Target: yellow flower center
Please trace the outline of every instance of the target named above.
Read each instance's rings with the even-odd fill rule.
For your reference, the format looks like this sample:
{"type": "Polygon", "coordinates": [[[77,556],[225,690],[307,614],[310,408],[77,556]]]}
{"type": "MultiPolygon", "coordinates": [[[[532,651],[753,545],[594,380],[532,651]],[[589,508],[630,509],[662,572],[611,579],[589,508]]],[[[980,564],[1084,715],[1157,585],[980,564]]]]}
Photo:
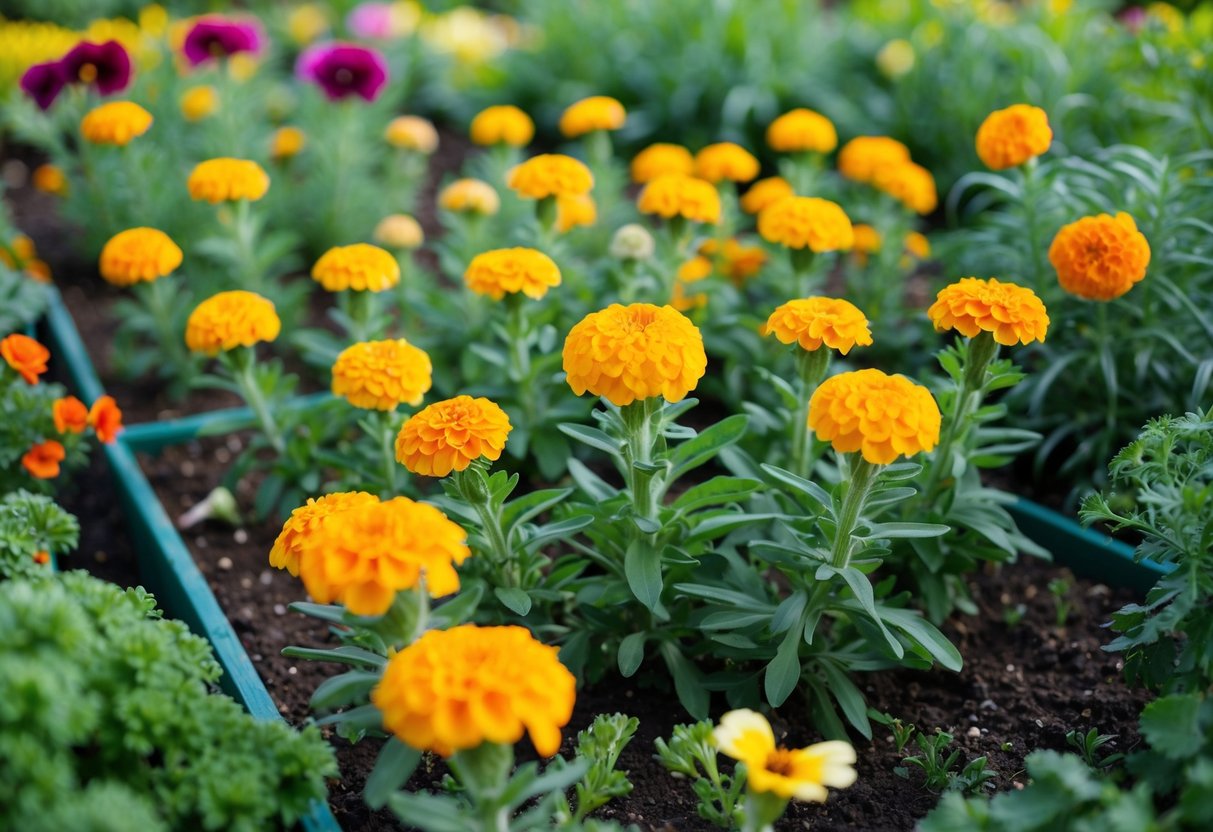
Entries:
{"type": "Polygon", "coordinates": [[[624,322],[624,327],[625,331],[630,333],[637,332],[644,332],[647,327],[654,322],[656,315],[656,307],[642,307],[631,309],[624,322]]]}
{"type": "Polygon", "coordinates": [[[78,75],[80,81],[86,84],[90,84],[96,80],[98,73],[97,67],[91,63],[85,63],[80,67],[78,75]]]}

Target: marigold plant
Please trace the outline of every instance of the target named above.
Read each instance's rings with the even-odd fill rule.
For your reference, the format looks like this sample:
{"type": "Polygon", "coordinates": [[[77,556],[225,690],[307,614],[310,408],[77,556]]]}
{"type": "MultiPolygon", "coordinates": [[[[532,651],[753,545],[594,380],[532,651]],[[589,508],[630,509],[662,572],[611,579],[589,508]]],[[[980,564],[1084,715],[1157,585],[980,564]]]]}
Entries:
{"type": "Polygon", "coordinates": [[[146,133],[152,127],[153,117],[149,112],[137,104],[127,101],[118,101],[100,105],[87,113],[81,121],[80,127],[82,136],[92,144],[105,145],[125,146],[132,140],[146,133]]]}
{"type": "Polygon", "coordinates": [[[34,188],[42,192],[58,196],[66,196],[69,190],[67,177],[59,166],[47,163],[36,167],[31,176],[31,182],[34,188]]]}
{"type": "Polygon", "coordinates": [[[242,200],[257,201],[265,195],[270,185],[270,178],[256,162],[250,160],[222,157],[205,161],[195,166],[188,179],[187,186],[192,199],[216,204],[221,202],[242,200]]]}
{"type": "Polygon", "coordinates": [[[37,385],[39,376],[47,372],[51,351],[34,339],[22,334],[13,333],[0,340],[0,357],[30,385],[37,385]]]}
{"type": "Polygon", "coordinates": [[[775,202],[794,195],[794,190],[791,184],[781,176],[775,176],[762,179],[752,184],[740,198],[740,204],[743,210],[751,214],[759,214],[762,210],[775,202]]]}
{"type": "Polygon", "coordinates": [[[1053,133],[1044,109],[1026,104],[1017,104],[992,112],[981,124],[976,135],[976,151],[982,162],[992,170],[1001,170],[1019,166],[1045,153],[1052,143],[1053,133]]]}
{"type": "Polygon", "coordinates": [[[769,242],[795,249],[808,249],[816,253],[850,249],[855,241],[851,221],[840,206],[828,200],[814,197],[789,197],[770,204],[758,215],[758,233],[769,242]]]}
{"type": "Polygon", "coordinates": [[[423,476],[444,477],[454,471],[463,471],[473,462],[482,458],[491,462],[499,459],[512,427],[508,416],[495,402],[483,397],[477,398],[462,395],[429,405],[409,418],[400,429],[395,446],[397,460],[410,471],[423,476]]]}
{"type": "Polygon", "coordinates": [[[910,162],[910,153],[905,145],[894,139],[882,136],[862,136],[851,140],[844,145],[839,152],[837,163],[839,171],[845,178],[861,182],[871,182],[877,171],[883,168],[910,162]]]}
{"type": "Polygon", "coordinates": [[[469,265],[464,275],[465,282],[472,291],[500,300],[507,294],[521,293],[533,299],[542,298],[551,287],[560,285],[561,275],[558,266],[549,256],[535,249],[516,247],[485,252],[476,256],[469,265]]]}
{"type": "Polygon", "coordinates": [[[188,121],[194,122],[202,120],[215,113],[219,107],[219,98],[216,89],[209,85],[200,85],[189,88],[181,97],[179,103],[183,117],[188,121]]]}
{"type": "Polygon", "coordinates": [[[61,464],[66,457],[66,451],[63,445],[56,440],[46,440],[36,444],[22,456],[21,461],[23,467],[34,479],[52,479],[58,476],[61,470],[61,464]]]}
{"type": "Polygon", "coordinates": [[[400,281],[400,269],[396,258],[384,249],[365,243],[335,247],[328,250],[316,261],[311,272],[313,279],[330,292],[347,291],[360,291],[381,292],[394,286],[400,281]]]}
{"type": "Polygon", "coordinates": [[[899,164],[887,165],[874,170],[870,182],[874,187],[903,203],[906,207],[918,214],[924,215],[933,212],[939,203],[934,177],[924,168],[912,162],[899,164]]]}
{"type": "Polygon", "coordinates": [[[183,252],[167,234],[157,229],[148,227],[138,227],[119,232],[106,243],[100,255],[99,268],[102,277],[112,285],[123,287],[142,282],[151,282],[172,273],[183,261],[183,252]]]}
{"type": "Polygon", "coordinates": [[[1086,217],[1062,227],[1053,240],[1048,253],[1049,259],[1056,271],[1062,288],[1074,295],[1092,300],[1109,301],[1122,296],[1145,277],[1151,256],[1149,243],[1129,214],[1122,212],[1113,217],[1107,214],[1086,217]]]}
{"type": "Polygon", "coordinates": [[[189,350],[213,356],[221,352],[275,340],[281,331],[281,322],[271,301],[253,292],[237,290],[220,293],[200,303],[191,314],[187,322],[185,340],[189,350]]]}
{"type": "Polygon", "coordinates": [[[55,428],[60,434],[81,434],[88,427],[89,419],[89,410],[79,398],[72,396],[68,396],[56,400],[52,407],[52,416],[55,428]]]}
{"type": "Polygon", "coordinates": [[[565,233],[576,227],[586,227],[593,226],[597,220],[597,206],[592,196],[588,194],[581,194],[557,197],[557,209],[555,227],[558,232],[565,233]]]}
{"type": "Polygon", "coordinates": [[[608,96],[591,96],[569,106],[563,113],[559,121],[559,129],[565,137],[574,138],[599,130],[613,131],[622,128],[626,120],[626,110],[619,101],[608,96]]]}
{"type": "Polygon", "coordinates": [[[93,429],[98,440],[106,444],[112,444],[122,429],[122,413],[113,397],[106,395],[98,398],[89,410],[87,417],[88,423],[93,429]]]}
{"type": "Polygon", "coordinates": [[[765,326],[765,332],[785,344],[797,343],[803,349],[809,351],[818,350],[824,345],[845,355],[856,346],[867,346],[873,343],[868,321],[863,312],[846,300],[823,297],[811,297],[789,301],[777,308],[769,317],[765,326]]]}
{"type": "Polygon", "coordinates": [[[826,117],[814,111],[804,108],[798,108],[785,113],[774,120],[768,127],[766,134],[767,145],[776,152],[803,152],[830,153],[837,147],[838,139],[834,124],[826,117]]]}
{"type": "Polygon", "coordinates": [[[1049,324],[1049,318],[1044,304],[1031,289],[991,278],[986,280],[968,276],[939,291],[936,301],[927,311],[937,331],[956,330],[970,339],[983,331],[991,333],[997,343],[1007,346],[1044,340],[1049,324]]]}
{"type": "Polygon", "coordinates": [[[530,158],[518,165],[510,172],[507,185],[520,196],[529,200],[589,193],[595,181],[587,165],[572,157],[560,154],[542,154],[530,158]]]}
{"type": "Polygon", "coordinates": [[[424,232],[419,222],[412,216],[405,214],[390,214],[382,219],[376,226],[373,235],[375,241],[389,248],[399,250],[408,250],[420,247],[424,241],[424,232]]]}
{"type": "Polygon", "coordinates": [[[827,379],[819,385],[810,402],[809,425],[820,439],[830,442],[837,453],[860,452],[866,461],[875,465],[888,465],[898,458],[932,450],[939,441],[941,420],[939,408],[929,390],[899,375],[889,375],[877,369],[864,369],[839,374],[827,379]]]}
{"type": "Polygon", "coordinates": [[[705,147],[696,153],[694,159],[696,176],[713,183],[728,181],[742,183],[750,181],[757,177],[760,167],[758,160],[747,150],[732,142],[719,142],[705,147]]]}
{"type": "Polygon", "coordinates": [[[464,178],[455,181],[443,188],[438,195],[438,205],[449,211],[485,215],[495,215],[500,207],[500,199],[495,189],[489,184],[481,180],[470,178],[464,178]]]}
{"type": "Polygon", "coordinates": [[[418,405],[432,384],[432,365],[428,353],[402,339],[355,343],[343,350],[338,356],[332,368],[332,393],[346,399],[355,407],[374,410],[393,411],[401,404],[418,405]]]}
{"type": "Polygon", "coordinates": [[[305,504],[293,510],[276,539],[269,555],[269,562],[272,567],[286,570],[293,576],[299,576],[300,559],[304,550],[304,542],[335,515],[350,509],[380,502],[377,497],[364,491],[330,493],[317,498],[309,498],[305,504]]]}
{"type": "Polygon", "coordinates": [[[277,161],[283,161],[293,158],[303,150],[306,144],[306,135],[300,128],[292,126],[284,126],[275,130],[271,138],[270,151],[271,158],[277,161]]]}
{"type": "Polygon", "coordinates": [[[418,116],[405,115],[392,119],[384,130],[384,138],[387,143],[397,148],[414,151],[428,156],[437,150],[439,140],[437,130],[430,121],[418,116]]]}
{"type": "Polygon", "coordinates": [[[719,194],[711,184],[705,180],[680,174],[673,173],[660,175],[645,185],[638,198],[637,207],[641,213],[657,215],[667,219],[678,217],[695,222],[714,224],[720,222],[721,206],[719,194]]]}
{"type": "Polygon", "coordinates": [[[769,258],[767,252],[762,246],[745,245],[736,238],[731,237],[722,242],[713,238],[705,239],[698,248],[699,254],[715,260],[717,269],[738,286],[758,274],[769,258]]]}
{"type": "Polygon", "coordinates": [[[633,181],[640,184],[645,184],[664,174],[680,174],[690,176],[694,171],[694,158],[689,150],[682,145],[667,143],[655,143],[646,147],[634,156],[630,164],[630,173],[633,181]]]}
{"type": "Polygon", "coordinates": [[[511,105],[497,105],[488,107],[477,114],[472,120],[469,131],[472,142],[484,146],[502,144],[513,147],[523,147],[530,143],[534,135],[534,124],[530,116],[518,107],[511,105]]]}

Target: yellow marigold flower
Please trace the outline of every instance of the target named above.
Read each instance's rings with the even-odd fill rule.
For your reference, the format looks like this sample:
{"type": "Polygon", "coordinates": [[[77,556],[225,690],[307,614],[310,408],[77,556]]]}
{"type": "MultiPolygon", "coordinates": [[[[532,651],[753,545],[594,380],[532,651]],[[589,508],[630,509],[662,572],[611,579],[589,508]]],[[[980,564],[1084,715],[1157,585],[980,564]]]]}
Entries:
{"type": "Polygon", "coordinates": [[[330,248],[317,260],[312,269],[312,277],[328,291],[333,292],[349,290],[379,292],[397,285],[400,279],[399,263],[388,251],[373,245],[360,243],[330,248]]]}
{"type": "Polygon", "coordinates": [[[888,375],[876,368],[838,374],[827,379],[815,391],[810,401],[809,426],[821,440],[830,442],[837,453],[861,452],[864,459],[873,464],[890,464],[900,455],[909,457],[919,452],[932,450],[939,441],[941,415],[937,404],[928,390],[899,375],[888,375]]]}
{"type": "Polygon", "coordinates": [[[823,297],[810,297],[790,301],[777,308],[769,317],[764,328],[764,334],[774,335],[782,344],[798,343],[805,351],[815,351],[824,345],[846,356],[855,345],[868,346],[873,343],[868,321],[862,311],[846,300],[823,297]]]}
{"type": "Polygon", "coordinates": [[[68,181],[62,169],[55,165],[47,163],[40,165],[32,172],[32,183],[34,188],[45,193],[61,196],[67,195],[68,189],[68,181]]]}
{"type": "Polygon", "coordinates": [[[355,343],[343,350],[338,356],[332,368],[332,393],[346,399],[355,407],[371,410],[392,411],[402,404],[418,405],[432,384],[432,363],[427,353],[402,339],[355,343]]]}
{"type": "Polygon", "coordinates": [[[187,185],[192,199],[213,203],[242,200],[257,201],[268,191],[270,180],[265,171],[255,161],[222,157],[200,162],[190,174],[187,185]]]}
{"type": "Polygon", "coordinates": [[[507,185],[523,198],[536,199],[565,195],[587,194],[593,187],[593,177],[588,167],[577,159],[561,154],[542,154],[530,158],[511,170],[508,177],[507,185]]]}
{"type": "Polygon", "coordinates": [[[311,43],[328,30],[329,26],[327,9],[320,3],[306,3],[292,8],[287,17],[286,28],[291,39],[297,46],[305,46],[311,43]]]}
{"type": "Polygon", "coordinates": [[[760,167],[758,160],[745,149],[732,142],[720,142],[703,147],[694,157],[696,176],[713,183],[717,183],[726,180],[736,182],[747,182],[757,177],[760,167]]]}
{"type": "Polygon", "coordinates": [[[776,118],[769,126],[766,133],[767,144],[777,152],[803,152],[830,153],[837,147],[838,139],[835,127],[828,118],[814,111],[804,108],[796,108],[776,118]]]}
{"type": "Polygon", "coordinates": [[[900,142],[892,138],[880,136],[860,136],[846,143],[839,152],[838,161],[839,172],[845,177],[860,182],[871,182],[876,171],[889,166],[910,163],[910,154],[908,148],[900,142]]]}
{"type": "Polygon", "coordinates": [[[637,303],[626,306],[615,304],[586,316],[568,333],[563,350],[563,365],[569,385],[578,396],[589,392],[622,407],[636,400],[660,396],[669,402],[681,401],[705,373],[707,361],[701,334],[691,321],[670,306],[660,307],[651,304],[637,303]]]}
{"type": "Polygon", "coordinates": [[[881,234],[870,224],[859,223],[853,225],[854,244],[853,249],[857,255],[862,255],[862,260],[866,263],[866,256],[880,251],[882,243],[881,234]]]}
{"type": "Polygon", "coordinates": [[[471,554],[466,544],[466,532],[436,508],[401,496],[390,500],[357,505],[331,515],[324,523],[310,528],[300,541],[299,574],[309,595],[318,603],[341,603],[354,615],[377,616],[388,612],[397,593],[423,585],[431,597],[446,596],[459,590],[460,582],[455,566],[464,562],[471,554]]]}
{"type": "Polygon", "coordinates": [[[609,96],[591,96],[569,106],[563,113],[559,122],[559,128],[564,137],[573,138],[592,132],[602,130],[612,131],[620,129],[626,121],[626,111],[619,101],[609,96]]]}
{"type": "Polygon", "coordinates": [[[1047,151],[1052,143],[1053,133],[1044,109],[1026,104],[1017,104],[1010,107],[992,112],[981,124],[976,135],[976,150],[979,157],[986,166],[994,170],[1001,170],[1019,166],[1047,151]]]}
{"type": "Polygon", "coordinates": [[[100,105],[87,113],[81,121],[80,126],[83,137],[92,144],[124,146],[133,139],[146,133],[152,125],[153,117],[147,110],[137,104],[127,101],[117,101],[100,105]]]}
{"type": "Polygon", "coordinates": [[[431,122],[419,116],[400,116],[391,120],[385,129],[384,138],[392,146],[417,152],[428,156],[437,150],[439,140],[437,130],[431,122]]]}
{"type": "Polygon", "coordinates": [[[214,356],[221,351],[229,351],[241,346],[250,347],[260,342],[272,342],[280,334],[281,322],[271,301],[253,292],[237,290],[218,293],[199,304],[188,318],[185,336],[187,347],[192,351],[214,356]]]}
{"type": "Polygon", "coordinates": [[[121,231],[106,243],[100,255],[99,268],[102,277],[112,285],[123,287],[143,281],[149,282],[168,275],[181,265],[183,258],[182,250],[163,232],[155,228],[139,227],[121,231]]]}
{"type": "Polygon", "coordinates": [[[904,246],[907,253],[918,260],[925,260],[931,255],[931,247],[928,238],[920,232],[916,231],[908,231],[905,237],[904,246]]]}
{"type": "Polygon", "coordinates": [[[698,282],[706,278],[711,274],[713,266],[711,260],[701,254],[683,262],[678,268],[675,276],[676,281],[672,289],[670,305],[680,312],[686,312],[693,309],[702,308],[707,305],[708,299],[707,294],[701,292],[689,293],[686,285],[698,282]]]}
{"type": "Polygon", "coordinates": [[[556,229],[563,234],[575,227],[582,226],[592,226],[597,220],[597,207],[593,198],[588,194],[557,196],[556,229]]]}
{"type": "Polygon", "coordinates": [[[424,241],[424,232],[416,219],[409,215],[403,214],[392,214],[383,218],[377,225],[373,233],[374,240],[390,248],[397,249],[413,249],[421,246],[424,241]]]}
{"type": "Polygon", "coordinates": [[[189,88],[182,96],[179,103],[182,114],[187,121],[193,122],[202,120],[216,112],[219,106],[219,96],[214,87],[207,85],[200,85],[189,88]]]}
{"type": "Polygon", "coordinates": [[[847,788],[857,780],[855,749],[845,741],[822,742],[800,749],[789,749],[778,746],[770,725],[762,715],[750,710],[734,710],[723,715],[713,733],[714,744],[724,754],[745,764],[749,788],[758,793],[772,793],[785,800],[794,799],[809,802],[825,802],[828,795],[827,788],[847,788]]]}
{"type": "Polygon", "coordinates": [[[913,45],[907,40],[899,38],[888,41],[878,52],[876,56],[876,65],[883,75],[892,79],[898,78],[908,73],[914,68],[916,61],[916,55],[913,45]]]}
{"type": "Polygon", "coordinates": [[[494,462],[500,457],[512,427],[507,414],[492,400],[462,395],[429,405],[411,417],[402,425],[396,440],[396,459],[410,471],[421,476],[444,477],[454,471],[462,471],[480,457],[494,462]]]}
{"type": "Polygon", "coordinates": [[[931,173],[924,168],[912,162],[886,166],[876,170],[870,183],[876,188],[886,193],[904,204],[911,210],[922,215],[931,213],[939,205],[935,182],[931,173]]]}
{"type": "Polygon", "coordinates": [[[698,247],[698,254],[715,260],[717,268],[727,277],[738,285],[757,274],[768,259],[767,251],[759,246],[744,246],[735,238],[726,239],[722,247],[718,240],[708,237],[698,247]]]}
{"type": "Polygon", "coordinates": [[[371,701],[383,714],[384,726],[408,746],[448,757],[458,751],[475,748],[487,742],[512,746],[527,732],[540,756],[549,757],[559,750],[562,729],[572,717],[576,693],[575,677],[559,662],[557,648],[541,644],[524,628],[516,626],[481,627],[468,623],[445,630],[430,630],[390,659],[380,682],[371,693],[371,701]]]}
{"type": "Polygon", "coordinates": [[[761,211],[758,217],[757,227],[760,235],[769,242],[797,249],[807,248],[816,253],[850,249],[854,243],[854,234],[851,222],[841,207],[828,200],[812,197],[789,197],[773,203],[761,211]]]}
{"type": "Polygon", "coordinates": [[[1057,272],[1060,284],[1067,292],[1087,299],[1107,301],[1120,297],[1145,277],[1151,254],[1148,240],[1138,230],[1133,218],[1122,211],[1114,217],[1104,214],[1083,218],[1060,229],[1049,248],[1049,259],[1057,272]]]}
{"type": "Polygon", "coordinates": [[[530,143],[534,135],[534,123],[528,114],[514,105],[496,105],[484,109],[473,118],[470,127],[470,137],[473,143],[485,146],[500,144],[516,147],[523,147],[530,143]]]}
{"type": "Polygon", "coordinates": [[[546,294],[549,288],[560,285],[561,275],[557,264],[544,253],[530,248],[516,247],[485,252],[474,257],[463,276],[469,288],[476,293],[490,296],[495,300],[501,300],[506,293],[514,294],[520,292],[533,299],[540,299],[546,294]]]}
{"type": "Polygon", "coordinates": [[[756,215],[769,205],[784,198],[795,195],[792,185],[782,177],[774,176],[759,180],[752,185],[740,199],[741,208],[748,213],[756,215]]]}
{"type": "Polygon", "coordinates": [[[667,219],[681,217],[691,221],[717,225],[720,221],[721,207],[719,193],[709,182],[694,177],[672,173],[659,176],[645,185],[638,198],[637,207],[640,213],[657,215],[667,219]]]}
{"type": "Polygon", "coordinates": [[[706,256],[698,255],[683,262],[678,268],[676,274],[676,280],[683,283],[697,282],[708,277],[712,271],[712,262],[706,256]]]}
{"type": "Polygon", "coordinates": [[[280,161],[292,158],[302,151],[306,143],[306,136],[302,130],[293,126],[285,126],[277,129],[272,136],[270,154],[272,159],[280,161]]]}
{"type": "Polygon", "coordinates": [[[272,567],[287,570],[292,576],[299,576],[300,559],[304,550],[303,542],[334,515],[355,507],[377,503],[379,499],[374,495],[364,492],[341,492],[308,499],[306,504],[293,510],[275,541],[269,555],[269,562],[272,567]]]}
{"type": "Polygon", "coordinates": [[[987,280],[970,277],[963,278],[939,291],[936,302],[927,310],[937,332],[952,329],[971,339],[983,331],[990,332],[997,343],[1008,346],[1018,343],[1027,344],[1033,341],[1044,341],[1049,323],[1047,312],[1043,303],[1031,289],[991,278],[987,280]]]}
{"type": "Polygon", "coordinates": [[[443,208],[450,211],[490,215],[496,214],[500,206],[500,199],[495,189],[485,181],[469,178],[458,180],[443,188],[438,197],[438,204],[443,208]]]}
{"type": "Polygon", "coordinates": [[[647,183],[661,175],[673,173],[691,176],[694,170],[694,158],[688,149],[678,144],[656,143],[650,145],[638,153],[632,160],[630,166],[631,177],[634,182],[642,184],[647,183]]]}

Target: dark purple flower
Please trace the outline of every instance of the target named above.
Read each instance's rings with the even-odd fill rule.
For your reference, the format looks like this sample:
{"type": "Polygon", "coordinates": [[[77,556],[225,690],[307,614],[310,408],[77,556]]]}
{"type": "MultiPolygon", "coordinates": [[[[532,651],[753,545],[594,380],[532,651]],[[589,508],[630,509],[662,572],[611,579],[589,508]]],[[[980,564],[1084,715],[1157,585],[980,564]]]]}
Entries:
{"type": "Polygon", "coordinates": [[[389,79],[388,68],[383,56],[377,50],[357,45],[338,43],[328,43],[309,47],[300,54],[296,67],[296,73],[301,79],[319,85],[330,101],[357,95],[369,102],[375,100],[389,79]]]}
{"type": "Polygon", "coordinates": [[[100,44],[84,41],[79,43],[60,59],[63,73],[69,83],[82,83],[95,86],[100,94],[108,95],[122,91],[129,85],[132,73],[132,64],[126,49],[117,41],[111,40],[100,44]]]}
{"type": "Polygon", "coordinates": [[[260,25],[252,20],[238,20],[215,16],[206,16],[197,20],[186,35],[183,46],[184,55],[192,67],[209,61],[227,57],[243,52],[256,53],[261,50],[264,39],[260,25]]]}
{"type": "Polygon", "coordinates": [[[68,81],[60,61],[37,64],[30,66],[22,76],[20,82],[21,89],[34,100],[38,107],[45,111],[51,106],[68,81]]]}

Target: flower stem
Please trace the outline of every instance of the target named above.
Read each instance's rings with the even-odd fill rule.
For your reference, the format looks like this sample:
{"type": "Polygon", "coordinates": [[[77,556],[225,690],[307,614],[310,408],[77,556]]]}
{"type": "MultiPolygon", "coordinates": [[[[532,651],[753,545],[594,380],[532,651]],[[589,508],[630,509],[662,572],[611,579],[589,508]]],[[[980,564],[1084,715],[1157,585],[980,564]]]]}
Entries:
{"type": "Polygon", "coordinates": [[[650,398],[634,402],[620,409],[626,429],[626,444],[624,455],[633,507],[638,517],[655,520],[657,512],[656,491],[652,488],[654,473],[639,469],[635,463],[652,464],[653,452],[657,437],[654,430],[653,417],[660,407],[660,399],[650,398]]]}
{"type": "Polygon", "coordinates": [[[463,471],[455,471],[453,475],[458,491],[467,503],[475,510],[480,521],[481,530],[488,544],[488,553],[492,561],[500,586],[517,587],[521,585],[521,576],[516,557],[508,542],[508,536],[502,526],[500,513],[492,508],[484,472],[474,464],[463,471]]]}
{"type": "Polygon", "coordinates": [[[141,285],[137,294],[153,321],[161,348],[165,350],[179,382],[186,382],[193,374],[193,364],[182,335],[173,328],[172,299],[165,294],[169,289],[166,278],[162,277],[153,281],[148,285],[141,285]]]}
{"type": "Polygon", "coordinates": [[[386,493],[383,498],[387,499],[396,496],[398,488],[398,463],[395,457],[394,448],[394,442],[396,431],[394,423],[394,411],[383,411],[379,413],[380,429],[380,446],[385,478],[384,482],[386,493]]]}
{"type": "Polygon", "coordinates": [[[1041,247],[1038,214],[1036,202],[1036,175],[1037,161],[1033,157],[1021,167],[1021,195],[1027,235],[1029,263],[1032,289],[1043,296],[1043,271],[1041,263],[1041,247]]]}
{"type": "Polygon", "coordinates": [[[255,241],[255,228],[251,211],[251,203],[246,199],[240,199],[236,203],[233,225],[234,242],[236,248],[237,270],[239,281],[239,288],[260,293],[263,289],[262,276],[256,264],[255,241]]]}
{"type": "Polygon", "coordinates": [[[793,419],[792,430],[792,447],[791,456],[793,473],[802,478],[809,477],[815,460],[813,442],[808,426],[809,401],[814,391],[824,378],[828,369],[830,358],[829,349],[819,348],[811,351],[799,350],[797,356],[799,375],[799,406],[793,419]]]}
{"type": "Polygon", "coordinates": [[[933,497],[942,479],[945,470],[951,470],[952,446],[967,433],[969,418],[980,407],[987,368],[998,353],[998,345],[991,333],[983,331],[970,340],[964,355],[965,359],[960,386],[953,401],[952,411],[940,437],[940,441],[933,455],[924,491],[928,499],[933,497]]]}
{"type": "Polygon", "coordinates": [[[281,454],[285,449],[285,442],[279,428],[274,419],[266,399],[257,381],[255,370],[255,356],[251,347],[241,347],[229,353],[222,353],[226,357],[230,356],[231,369],[245,401],[253,411],[263,432],[275,451],[281,454]]]}
{"type": "Polygon", "coordinates": [[[849,564],[852,551],[852,535],[878,471],[878,466],[871,464],[857,453],[849,455],[850,477],[846,485],[846,489],[840,514],[837,520],[837,526],[831,554],[831,564],[838,569],[845,569],[849,564]]]}

